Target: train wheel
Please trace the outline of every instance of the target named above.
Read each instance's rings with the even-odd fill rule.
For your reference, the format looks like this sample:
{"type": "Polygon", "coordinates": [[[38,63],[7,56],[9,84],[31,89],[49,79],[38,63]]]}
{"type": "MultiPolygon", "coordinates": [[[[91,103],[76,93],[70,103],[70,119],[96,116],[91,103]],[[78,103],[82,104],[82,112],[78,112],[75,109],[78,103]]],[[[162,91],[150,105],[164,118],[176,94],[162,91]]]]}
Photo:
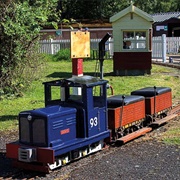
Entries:
{"type": "Polygon", "coordinates": [[[167,113],[165,112],[163,113],[162,113],[160,117],[161,119],[167,116],[167,113]]]}
{"type": "Polygon", "coordinates": [[[147,115],[146,117],[145,126],[149,126],[154,120],[153,116],[151,115],[147,115]]]}
{"type": "Polygon", "coordinates": [[[124,136],[128,134],[130,134],[130,129],[128,128],[124,130],[123,136],[124,136]]]}
{"type": "Polygon", "coordinates": [[[130,133],[134,132],[134,126],[133,126],[131,127],[130,128],[130,133]]]}

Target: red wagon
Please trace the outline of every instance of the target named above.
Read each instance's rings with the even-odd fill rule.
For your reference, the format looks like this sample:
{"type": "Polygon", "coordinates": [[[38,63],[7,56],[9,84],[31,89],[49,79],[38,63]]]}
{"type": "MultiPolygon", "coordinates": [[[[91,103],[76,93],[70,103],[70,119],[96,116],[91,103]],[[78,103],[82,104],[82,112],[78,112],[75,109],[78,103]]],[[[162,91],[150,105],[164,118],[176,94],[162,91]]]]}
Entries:
{"type": "Polygon", "coordinates": [[[165,87],[148,87],[144,88],[131,92],[131,95],[140,95],[145,97],[145,111],[147,115],[161,115],[165,116],[167,112],[171,109],[172,105],[172,97],[171,88],[165,87]]]}
{"type": "Polygon", "coordinates": [[[145,98],[142,96],[133,96],[135,95],[129,96],[131,95],[125,96],[118,95],[116,96],[109,97],[107,101],[108,105],[108,121],[109,129],[113,130],[112,131],[112,135],[113,139],[117,139],[123,136],[127,133],[126,130],[130,130],[130,128],[140,125],[144,120],[145,118],[145,98]]]}

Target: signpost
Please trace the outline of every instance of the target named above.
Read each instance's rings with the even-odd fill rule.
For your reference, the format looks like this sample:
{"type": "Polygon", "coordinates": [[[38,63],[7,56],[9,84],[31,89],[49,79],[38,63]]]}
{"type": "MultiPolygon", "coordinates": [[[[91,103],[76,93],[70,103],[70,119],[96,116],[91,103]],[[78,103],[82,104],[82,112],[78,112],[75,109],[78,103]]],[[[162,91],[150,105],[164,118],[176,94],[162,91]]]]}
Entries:
{"type": "MultiPolygon", "coordinates": [[[[72,76],[83,76],[83,58],[87,58],[90,57],[90,33],[87,31],[72,31],[71,34],[71,50],[72,68],[72,76]]],[[[81,95],[81,88],[74,88],[73,91],[73,93],[77,95],[81,95]]]]}

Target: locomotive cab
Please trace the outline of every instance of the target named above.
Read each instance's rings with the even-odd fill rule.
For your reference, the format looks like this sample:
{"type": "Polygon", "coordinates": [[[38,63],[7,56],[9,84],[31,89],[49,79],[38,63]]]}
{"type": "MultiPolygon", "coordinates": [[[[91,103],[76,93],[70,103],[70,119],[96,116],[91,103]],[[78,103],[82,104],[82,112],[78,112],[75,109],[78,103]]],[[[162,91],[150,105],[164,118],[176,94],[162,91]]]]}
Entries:
{"type": "Polygon", "coordinates": [[[71,78],[58,81],[53,81],[44,83],[45,91],[45,105],[46,107],[51,106],[54,104],[58,104],[64,107],[73,107],[77,109],[76,120],[77,126],[77,138],[82,137],[80,138],[85,138],[93,136],[100,133],[101,132],[107,131],[107,118],[106,114],[107,108],[107,92],[106,94],[107,81],[105,80],[100,80],[94,77],[88,76],[83,76],[81,77],[73,77],[71,78]],[[54,86],[58,86],[60,87],[59,92],[61,92],[60,97],[61,95],[60,99],[52,99],[52,87],[54,86]],[[73,89],[74,88],[81,88],[81,93],[80,95],[74,94],[73,89]]]}

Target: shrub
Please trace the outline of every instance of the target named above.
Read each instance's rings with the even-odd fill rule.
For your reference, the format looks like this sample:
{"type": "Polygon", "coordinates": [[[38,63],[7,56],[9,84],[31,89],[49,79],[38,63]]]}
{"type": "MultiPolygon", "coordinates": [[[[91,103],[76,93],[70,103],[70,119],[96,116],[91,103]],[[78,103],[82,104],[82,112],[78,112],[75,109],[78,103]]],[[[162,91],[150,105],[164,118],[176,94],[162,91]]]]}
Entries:
{"type": "Polygon", "coordinates": [[[0,4],[0,95],[10,94],[14,95],[16,94],[20,94],[22,87],[27,85],[25,83],[33,80],[33,78],[38,78],[37,73],[40,69],[40,65],[42,65],[42,61],[41,61],[37,52],[39,42],[40,34],[40,30],[42,26],[53,24],[55,25],[55,21],[53,19],[56,13],[57,9],[57,0],[46,1],[44,0],[38,1],[2,1],[0,4]]]}
{"type": "Polygon", "coordinates": [[[70,61],[71,60],[70,53],[70,49],[66,48],[67,49],[62,49],[60,50],[53,56],[53,60],[56,61],[66,60],[70,61]]]}

